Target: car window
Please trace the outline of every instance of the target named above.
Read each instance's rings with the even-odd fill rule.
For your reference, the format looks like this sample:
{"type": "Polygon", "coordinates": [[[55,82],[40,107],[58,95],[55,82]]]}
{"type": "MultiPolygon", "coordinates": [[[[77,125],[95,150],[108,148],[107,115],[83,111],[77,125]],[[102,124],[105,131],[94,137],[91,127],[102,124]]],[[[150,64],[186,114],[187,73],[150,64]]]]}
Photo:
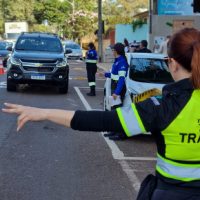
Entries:
{"type": "Polygon", "coordinates": [[[6,50],[7,44],[6,42],[0,42],[0,50],[6,50]]]}
{"type": "Polygon", "coordinates": [[[67,44],[66,43],[65,48],[77,49],[80,49],[80,46],[77,44],[67,44]]]}
{"type": "Polygon", "coordinates": [[[62,46],[60,42],[57,38],[41,38],[43,37],[31,38],[23,37],[18,39],[16,46],[16,50],[20,50],[35,51],[40,51],[57,52],[62,52],[62,46]]]}
{"type": "Polygon", "coordinates": [[[133,80],[142,82],[161,83],[168,83],[173,81],[166,62],[162,59],[146,58],[132,58],[130,64],[129,78],[133,80]]]}

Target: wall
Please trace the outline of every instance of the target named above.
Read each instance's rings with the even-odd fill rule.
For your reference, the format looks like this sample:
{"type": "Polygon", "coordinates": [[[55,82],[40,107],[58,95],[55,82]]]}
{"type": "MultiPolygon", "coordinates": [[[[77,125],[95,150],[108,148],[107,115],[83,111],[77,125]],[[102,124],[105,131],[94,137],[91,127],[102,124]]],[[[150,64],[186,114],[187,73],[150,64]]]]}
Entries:
{"type": "Polygon", "coordinates": [[[144,39],[148,39],[148,26],[149,25],[145,24],[140,28],[136,28],[138,29],[134,32],[133,33],[132,25],[128,24],[117,24],[115,28],[116,28],[115,31],[116,29],[115,36],[115,42],[122,42],[123,44],[124,38],[127,38],[129,42],[133,42],[134,40],[139,41],[143,40],[144,39]]]}
{"type": "MultiPolygon", "coordinates": [[[[185,21],[189,20],[193,21],[193,27],[200,29],[200,16],[196,15],[197,16],[186,16],[168,15],[163,15],[157,16],[159,15],[153,15],[152,18],[152,32],[153,33],[149,34],[149,45],[152,50],[154,38],[160,36],[165,37],[168,35],[172,35],[174,31],[173,27],[171,27],[165,24],[168,22],[173,24],[175,20],[181,20],[185,21]]],[[[181,27],[184,28],[184,27],[185,26],[181,27]]]]}

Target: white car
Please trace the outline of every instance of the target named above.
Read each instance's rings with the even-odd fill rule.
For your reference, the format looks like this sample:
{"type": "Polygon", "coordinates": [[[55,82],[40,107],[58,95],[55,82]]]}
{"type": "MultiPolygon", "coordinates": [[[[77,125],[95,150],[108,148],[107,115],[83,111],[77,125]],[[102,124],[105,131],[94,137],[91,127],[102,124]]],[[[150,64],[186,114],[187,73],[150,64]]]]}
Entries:
{"type": "MultiPolygon", "coordinates": [[[[147,53],[127,53],[127,58],[129,66],[128,75],[126,80],[126,84],[127,90],[123,104],[123,106],[129,105],[133,100],[134,96],[135,96],[149,90],[156,89],[161,90],[164,85],[168,83],[173,82],[173,80],[170,73],[169,72],[167,64],[165,60],[165,55],[161,54],[147,53]]],[[[105,84],[104,91],[104,110],[110,110],[111,106],[110,107],[109,97],[111,94],[111,80],[107,79],[105,84]]]]}
{"type": "Polygon", "coordinates": [[[81,48],[80,45],[72,41],[68,41],[64,43],[64,49],[67,50],[67,49],[72,51],[71,53],[67,55],[68,59],[81,60],[83,59],[83,53],[81,48]]]}

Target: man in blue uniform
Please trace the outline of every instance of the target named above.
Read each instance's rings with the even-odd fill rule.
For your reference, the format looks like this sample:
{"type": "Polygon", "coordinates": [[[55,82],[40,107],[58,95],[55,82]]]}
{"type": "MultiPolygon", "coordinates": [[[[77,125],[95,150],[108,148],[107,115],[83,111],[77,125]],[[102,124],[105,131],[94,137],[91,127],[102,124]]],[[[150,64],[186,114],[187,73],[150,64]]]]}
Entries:
{"type": "Polygon", "coordinates": [[[90,92],[86,94],[89,96],[95,96],[96,94],[95,88],[96,84],[95,79],[95,75],[97,71],[97,53],[94,45],[92,42],[88,44],[89,49],[86,55],[86,64],[87,76],[90,89],[90,92]]]}

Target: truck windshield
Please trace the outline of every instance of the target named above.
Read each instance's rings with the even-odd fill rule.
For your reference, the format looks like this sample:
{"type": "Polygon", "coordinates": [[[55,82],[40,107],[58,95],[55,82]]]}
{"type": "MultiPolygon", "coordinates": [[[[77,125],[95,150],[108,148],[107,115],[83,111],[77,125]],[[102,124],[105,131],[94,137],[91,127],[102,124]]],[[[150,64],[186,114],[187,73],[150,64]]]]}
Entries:
{"type": "Polygon", "coordinates": [[[40,51],[57,52],[62,52],[63,50],[62,46],[60,42],[57,38],[45,38],[39,37],[35,38],[31,37],[30,38],[26,37],[21,37],[23,38],[19,38],[16,45],[16,50],[36,51],[40,51]]]}
{"type": "Polygon", "coordinates": [[[66,50],[67,48],[76,49],[81,49],[79,45],[77,44],[72,44],[74,43],[70,44],[66,44],[65,46],[66,50]]]}
{"type": "Polygon", "coordinates": [[[168,69],[168,66],[164,59],[145,58],[132,58],[131,60],[130,67],[129,76],[132,80],[141,82],[158,83],[166,83],[173,82],[173,80],[170,73],[168,69]]]}

